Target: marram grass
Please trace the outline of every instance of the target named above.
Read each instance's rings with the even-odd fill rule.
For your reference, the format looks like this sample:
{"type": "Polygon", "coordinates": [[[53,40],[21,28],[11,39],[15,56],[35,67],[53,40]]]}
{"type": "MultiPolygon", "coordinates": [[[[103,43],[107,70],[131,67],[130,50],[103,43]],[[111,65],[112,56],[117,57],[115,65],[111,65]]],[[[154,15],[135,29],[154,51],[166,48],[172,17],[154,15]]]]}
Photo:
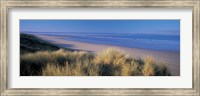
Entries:
{"type": "Polygon", "coordinates": [[[168,69],[165,65],[160,62],[155,62],[155,60],[151,57],[139,58],[135,58],[131,57],[126,54],[121,50],[113,48],[109,48],[105,50],[96,54],[88,53],[90,52],[78,51],[69,51],[62,49],[55,51],[40,51],[33,53],[27,53],[20,56],[20,74],[23,76],[55,76],[167,76],[171,75],[168,69]]]}

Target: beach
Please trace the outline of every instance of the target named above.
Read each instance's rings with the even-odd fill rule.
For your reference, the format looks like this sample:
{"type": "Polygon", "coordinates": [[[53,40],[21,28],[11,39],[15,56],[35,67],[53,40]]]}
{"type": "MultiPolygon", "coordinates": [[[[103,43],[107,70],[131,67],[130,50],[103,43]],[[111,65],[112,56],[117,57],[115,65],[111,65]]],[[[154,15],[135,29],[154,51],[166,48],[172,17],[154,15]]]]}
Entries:
{"type": "Polygon", "coordinates": [[[154,50],[150,50],[139,48],[132,48],[119,46],[115,46],[107,44],[97,44],[85,42],[75,41],[63,39],[68,37],[59,36],[45,35],[38,35],[38,34],[34,36],[40,37],[39,38],[49,42],[57,45],[64,48],[73,49],[88,51],[90,52],[97,53],[110,47],[117,48],[123,50],[123,51],[131,56],[137,57],[141,57],[150,56],[154,57],[156,61],[162,62],[166,64],[168,67],[173,77],[174,76],[180,76],[180,52],[174,51],[164,51],[154,50]]]}

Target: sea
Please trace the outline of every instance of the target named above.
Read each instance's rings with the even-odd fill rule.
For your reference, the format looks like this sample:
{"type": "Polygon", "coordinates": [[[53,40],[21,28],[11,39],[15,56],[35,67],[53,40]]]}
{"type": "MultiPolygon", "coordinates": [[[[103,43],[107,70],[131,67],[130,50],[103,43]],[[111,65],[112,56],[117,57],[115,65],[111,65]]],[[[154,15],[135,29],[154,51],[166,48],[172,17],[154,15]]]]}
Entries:
{"type": "Polygon", "coordinates": [[[57,36],[61,36],[62,38],[60,39],[63,39],[71,41],[83,42],[97,44],[103,44],[117,46],[133,48],[138,48],[151,50],[170,51],[180,51],[180,35],[174,35],[156,34],[152,34],[126,33],[105,33],[98,33],[86,32],[82,33],[72,32],[26,32],[27,34],[40,35],[57,36]]]}

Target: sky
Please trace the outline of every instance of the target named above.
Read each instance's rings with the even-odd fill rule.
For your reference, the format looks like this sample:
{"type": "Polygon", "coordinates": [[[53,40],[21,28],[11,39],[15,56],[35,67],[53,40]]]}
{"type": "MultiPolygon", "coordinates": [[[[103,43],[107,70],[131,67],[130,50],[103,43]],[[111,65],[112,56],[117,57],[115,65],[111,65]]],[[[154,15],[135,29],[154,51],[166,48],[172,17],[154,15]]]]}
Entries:
{"type": "Polygon", "coordinates": [[[124,33],[151,34],[157,34],[176,35],[180,35],[180,20],[20,20],[20,32],[63,32],[86,33],[124,33]]]}

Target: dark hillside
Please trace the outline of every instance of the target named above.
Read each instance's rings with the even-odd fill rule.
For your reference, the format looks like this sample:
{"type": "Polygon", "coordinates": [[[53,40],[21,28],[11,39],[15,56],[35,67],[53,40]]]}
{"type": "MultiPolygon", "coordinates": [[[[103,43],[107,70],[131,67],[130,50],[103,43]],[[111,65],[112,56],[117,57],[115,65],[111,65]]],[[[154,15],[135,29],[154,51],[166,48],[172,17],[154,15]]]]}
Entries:
{"type": "Polygon", "coordinates": [[[31,53],[38,51],[54,51],[60,49],[58,46],[51,44],[45,41],[40,39],[33,35],[27,34],[20,34],[20,54],[23,54],[29,52],[33,52],[31,53]]]}

